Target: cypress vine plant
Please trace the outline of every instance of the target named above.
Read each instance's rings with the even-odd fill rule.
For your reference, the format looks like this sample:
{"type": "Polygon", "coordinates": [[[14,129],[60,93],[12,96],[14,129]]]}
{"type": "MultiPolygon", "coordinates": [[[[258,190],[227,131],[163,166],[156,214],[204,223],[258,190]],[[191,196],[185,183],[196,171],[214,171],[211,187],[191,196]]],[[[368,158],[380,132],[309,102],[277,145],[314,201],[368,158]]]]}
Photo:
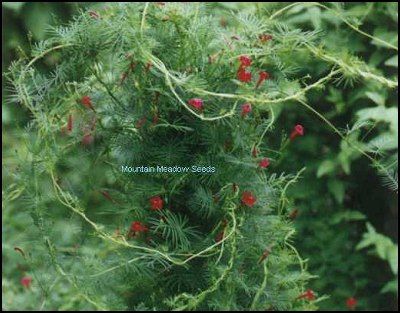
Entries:
{"type": "MultiPolygon", "coordinates": [[[[318,33],[290,29],[275,19],[279,11],[269,19],[248,15],[233,16],[230,24],[214,17],[208,5],[171,3],[123,4],[118,3],[97,11],[82,12],[70,25],[51,28],[51,38],[37,45],[31,59],[23,59],[13,64],[8,74],[14,90],[13,100],[26,106],[33,117],[28,129],[36,134],[26,140],[27,156],[14,174],[26,207],[30,210],[42,242],[47,249],[48,260],[59,276],[75,288],[77,296],[91,308],[108,309],[237,310],[241,309],[266,310],[314,309],[319,297],[304,285],[312,276],[306,272],[306,264],[292,244],[293,228],[290,200],[286,196],[287,188],[297,181],[301,172],[291,175],[273,173],[272,166],[281,162],[274,152],[296,143],[305,132],[300,124],[289,130],[280,147],[270,147],[267,137],[273,128],[277,105],[294,100],[307,106],[303,94],[342,74],[367,77],[388,85],[396,83],[371,73],[358,62],[350,68],[325,55],[335,66],[322,78],[302,88],[290,58],[292,53],[322,54],[314,44],[318,33]],[[59,61],[51,75],[42,74],[34,68],[46,55],[56,55],[59,61]],[[53,228],[62,216],[66,232],[55,232],[53,228]],[[188,171],[173,172],[186,166],[188,171]],[[68,223],[73,223],[73,230],[68,230],[68,223]]],[[[35,276],[45,298],[51,294],[51,281],[35,276]]],[[[35,246],[18,250],[29,262],[35,246]]]]}

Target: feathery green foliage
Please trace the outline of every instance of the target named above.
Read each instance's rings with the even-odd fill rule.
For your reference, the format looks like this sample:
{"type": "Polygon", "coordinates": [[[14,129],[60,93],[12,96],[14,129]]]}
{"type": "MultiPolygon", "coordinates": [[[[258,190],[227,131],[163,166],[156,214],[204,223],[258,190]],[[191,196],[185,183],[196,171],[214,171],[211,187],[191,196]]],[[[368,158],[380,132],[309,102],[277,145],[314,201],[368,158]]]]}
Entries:
{"type": "MultiPolygon", "coordinates": [[[[14,174],[15,182],[23,189],[21,196],[32,215],[55,271],[75,289],[92,309],[224,309],[267,308],[286,309],[306,307],[312,308],[314,304],[297,299],[310,275],[306,271],[304,262],[290,242],[294,230],[278,202],[284,199],[283,189],[290,176],[273,179],[257,166],[258,158],[252,157],[253,147],[264,150],[263,137],[273,121],[272,111],[254,110],[250,117],[242,118],[239,106],[246,100],[264,101],[262,95],[269,87],[276,90],[275,100],[282,94],[280,85],[284,86],[290,81],[277,71],[277,80],[256,90],[236,80],[237,60],[240,54],[254,54],[253,41],[260,34],[239,16],[236,27],[246,33],[246,40],[235,50],[226,49],[226,39],[230,31],[221,27],[205,6],[174,4],[163,5],[148,4],[113,4],[94,15],[84,11],[68,26],[54,28],[50,39],[36,46],[32,60],[20,60],[11,66],[9,76],[15,92],[11,100],[23,103],[33,115],[31,127],[38,134],[27,140],[26,162],[14,174]],[[178,165],[214,166],[216,173],[144,174],[123,173],[121,166],[126,166],[170,166],[178,165]],[[60,62],[50,75],[44,75],[34,69],[34,64],[50,52],[60,54],[60,62]],[[62,213],[65,218],[66,232],[70,234],[64,243],[52,230],[56,214],[62,213]],[[148,232],[125,235],[132,221],[138,221],[150,228],[148,232]],[[240,201],[244,191],[251,191],[258,199],[251,209],[240,201]],[[193,97],[203,97],[204,112],[196,111],[186,103],[193,97]],[[154,196],[162,197],[165,206],[159,211],[150,210],[149,199],[154,196]],[[268,246],[274,246],[264,265],[257,262],[268,246]],[[94,109],[90,110],[80,103],[83,96],[90,96],[94,109]],[[209,55],[220,53],[217,61],[209,63],[209,55]],[[79,244],[73,252],[66,254],[61,251],[79,244]],[[67,230],[69,218],[77,225],[67,230]],[[66,125],[69,114],[72,118],[73,127],[66,125]],[[218,240],[214,239],[222,230],[224,235],[218,240]]],[[[48,296],[46,281],[37,277],[43,287],[43,297],[48,296]]],[[[262,58],[256,61],[262,68],[262,58]]]]}
{"type": "MultiPolygon", "coordinates": [[[[8,74],[13,93],[9,100],[24,104],[33,116],[24,144],[17,153],[21,160],[12,174],[16,184],[10,187],[8,201],[17,201],[31,214],[36,228],[22,247],[26,262],[46,262],[49,266],[48,277],[35,276],[45,308],[55,282],[50,278],[55,277],[72,287],[71,301],[86,309],[152,310],[156,309],[193,310],[273,310],[316,309],[317,303],[325,298],[305,299],[301,297],[309,280],[314,277],[307,272],[307,265],[295,248],[293,223],[289,217],[293,203],[286,193],[304,172],[296,168],[297,175],[273,173],[274,168],[261,169],[257,163],[267,155],[277,167],[290,141],[283,137],[278,144],[268,137],[284,104],[296,103],[309,110],[342,139],[343,159],[350,161],[363,155],[383,173],[390,168],[375,157],[377,153],[359,141],[357,129],[347,133],[338,129],[307,102],[307,93],[322,90],[333,81],[348,84],[370,80],[387,89],[397,88],[397,79],[382,76],[356,56],[336,51],[320,44],[322,33],[318,30],[302,30],[277,18],[296,5],[281,6],[272,12],[265,12],[260,5],[256,13],[229,13],[229,21],[221,22],[213,4],[149,3],[115,3],[95,12],[81,12],[70,24],[51,28],[51,38],[36,45],[31,58],[22,59],[12,65],[8,74]],[[124,166],[214,166],[216,173],[127,173],[120,170],[124,166]],[[253,83],[245,84],[236,78],[241,54],[252,57],[253,83]],[[35,67],[45,56],[55,54],[60,60],[51,74],[42,74],[35,67]],[[303,75],[302,68],[314,62],[315,57],[323,62],[316,76],[303,75]],[[272,77],[255,89],[255,85],[259,70],[267,70],[272,77]],[[149,199],[155,195],[163,199],[163,209],[150,210],[149,199]],[[256,204],[250,208],[241,200],[247,190],[256,196],[256,204]],[[193,97],[204,100],[204,110],[195,110],[187,101],[193,97]],[[132,221],[139,221],[149,229],[132,234],[132,221]],[[244,117],[240,107],[246,102],[252,103],[252,113],[244,117]],[[90,96],[92,108],[81,104],[83,96],[90,96]],[[260,41],[263,34],[272,35],[273,40],[260,41]],[[61,234],[55,223],[64,224],[61,234]]],[[[343,14],[342,7],[316,4],[336,16],[343,14]]],[[[395,44],[373,36],[377,43],[396,50],[395,44]]],[[[357,27],[343,16],[343,22],[353,30],[357,27]]],[[[334,169],[336,165],[319,173],[321,177],[334,169]]],[[[360,117],[365,122],[372,118],[360,117]]]]}

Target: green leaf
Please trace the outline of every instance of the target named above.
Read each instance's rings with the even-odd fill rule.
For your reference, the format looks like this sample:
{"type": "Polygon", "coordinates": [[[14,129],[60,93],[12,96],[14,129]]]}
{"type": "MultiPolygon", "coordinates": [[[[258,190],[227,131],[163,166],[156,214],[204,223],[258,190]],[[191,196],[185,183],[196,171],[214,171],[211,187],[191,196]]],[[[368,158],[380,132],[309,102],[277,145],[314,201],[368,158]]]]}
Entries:
{"type": "Polygon", "coordinates": [[[327,100],[335,105],[337,113],[340,113],[344,111],[346,107],[346,102],[344,98],[343,97],[343,92],[340,90],[333,87],[329,87],[329,93],[326,98],[327,100]]]}
{"type": "Polygon", "coordinates": [[[393,243],[391,239],[381,234],[377,233],[373,226],[369,223],[367,223],[367,232],[363,234],[363,238],[356,247],[357,251],[358,250],[371,246],[375,246],[375,251],[379,258],[388,262],[390,266],[393,273],[397,275],[398,271],[398,248],[397,244],[393,243]]]}
{"type": "Polygon", "coordinates": [[[397,69],[398,65],[398,55],[396,55],[386,60],[384,64],[387,66],[396,67],[397,69]]]}
{"type": "Polygon", "coordinates": [[[363,213],[358,211],[346,210],[347,211],[339,212],[333,215],[331,222],[332,225],[338,224],[342,222],[347,222],[364,220],[367,218],[366,217],[363,213]]]}
{"type": "MultiPolygon", "coordinates": [[[[391,31],[389,31],[383,28],[377,28],[374,32],[374,36],[379,39],[389,43],[393,45],[397,45],[398,41],[398,36],[397,32],[391,31]]],[[[376,45],[376,46],[384,48],[388,48],[388,46],[380,41],[374,40],[372,40],[372,44],[376,45]]]]}
{"type": "Polygon", "coordinates": [[[377,104],[381,106],[384,106],[385,104],[385,100],[386,100],[385,96],[381,93],[373,92],[367,92],[365,93],[367,97],[377,104]]]}
{"type": "Polygon", "coordinates": [[[387,108],[382,106],[378,106],[380,107],[369,108],[363,109],[358,111],[356,115],[357,115],[358,121],[365,121],[370,120],[377,121],[386,122],[390,124],[390,127],[393,132],[397,132],[398,128],[398,108],[396,107],[387,108]]]}
{"type": "Polygon", "coordinates": [[[335,171],[336,167],[336,163],[332,160],[324,160],[320,165],[318,168],[317,173],[317,178],[319,178],[323,176],[331,173],[335,171]]]}
{"type": "Polygon", "coordinates": [[[356,249],[356,250],[360,250],[374,244],[375,241],[373,236],[376,234],[374,227],[369,223],[366,224],[367,230],[367,232],[363,234],[363,239],[357,244],[356,249]]]}
{"type": "Polygon", "coordinates": [[[328,181],[328,185],[327,185],[330,192],[334,197],[336,201],[340,204],[342,204],[344,199],[345,193],[345,188],[344,183],[339,180],[333,179],[328,181]]]}
{"type": "Polygon", "coordinates": [[[397,294],[398,290],[398,279],[397,279],[390,281],[387,283],[385,285],[381,290],[381,293],[393,293],[397,294]]]}
{"type": "Polygon", "coordinates": [[[392,272],[397,275],[398,273],[398,249],[397,245],[391,245],[388,250],[388,259],[392,272]]]}

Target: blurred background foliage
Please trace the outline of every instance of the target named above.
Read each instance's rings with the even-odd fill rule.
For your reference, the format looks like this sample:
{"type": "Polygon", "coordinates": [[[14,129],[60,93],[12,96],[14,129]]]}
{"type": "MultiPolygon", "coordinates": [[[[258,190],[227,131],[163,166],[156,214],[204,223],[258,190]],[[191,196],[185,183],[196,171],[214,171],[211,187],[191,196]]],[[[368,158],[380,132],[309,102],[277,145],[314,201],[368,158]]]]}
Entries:
{"type": "MultiPolygon", "coordinates": [[[[299,212],[295,223],[298,230],[297,245],[303,256],[309,259],[309,271],[320,277],[311,283],[313,289],[327,294],[331,297],[319,305],[321,309],[346,309],[346,298],[353,297],[358,300],[357,309],[392,310],[397,308],[397,246],[390,238],[397,241],[398,234],[397,159],[398,129],[397,89],[386,89],[374,81],[356,81],[347,83],[343,82],[326,86],[324,90],[313,92],[308,95],[309,104],[321,113],[343,132],[349,130],[349,136],[362,143],[366,150],[373,147],[381,154],[383,162],[393,164],[392,184],[371,166],[370,161],[352,148],[314,115],[299,106],[290,105],[283,107],[276,127],[283,132],[292,125],[302,123],[308,131],[301,144],[291,146],[286,153],[280,167],[282,171],[292,172],[303,166],[307,167],[302,180],[291,188],[290,195],[294,200],[293,208],[299,212]],[[365,234],[367,220],[368,230],[365,234]],[[377,229],[377,234],[371,224],[377,229]]],[[[397,77],[397,53],[353,31],[331,12],[320,7],[306,4],[294,7],[279,17],[296,27],[308,30],[320,30],[323,38],[321,44],[331,51],[336,51],[343,56],[355,55],[385,77],[397,77]]],[[[344,8],[338,3],[336,9],[344,19],[360,23],[363,30],[397,44],[397,3],[364,3],[352,4],[346,3],[344,8]]],[[[300,69],[301,73],[314,77],[323,72],[326,64],[315,59],[304,59],[304,67],[300,69]]]]}
{"type": "MultiPolygon", "coordinates": [[[[393,173],[384,175],[371,166],[371,162],[347,144],[314,115],[299,106],[289,104],[281,106],[276,112],[279,116],[275,126],[276,140],[278,146],[281,136],[298,123],[305,126],[306,134],[298,144],[288,147],[276,171],[295,172],[303,167],[307,168],[300,181],[289,190],[294,212],[298,212],[294,222],[298,232],[296,245],[302,256],[308,259],[309,272],[318,276],[309,286],[318,293],[330,295],[328,299],[319,303],[321,309],[347,310],[346,299],[356,297],[358,310],[397,310],[397,249],[398,227],[397,166],[398,114],[397,89],[387,89],[373,81],[341,81],[308,94],[309,104],[325,116],[337,127],[364,144],[365,150],[378,152],[385,164],[393,164],[393,173]]],[[[18,196],[18,191],[13,191],[10,169],[17,164],[16,155],[23,155],[23,150],[15,151],[25,139],[21,134],[29,123],[29,114],[22,107],[6,105],[7,89],[3,81],[2,90],[3,202],[3,277],[2,281],[3,305],[9,309],[87,309],[85,302],[80,299],[81,295],[65,281],[56,277],[43,260],[39,248],[24,260],[14,248],[31,237],[38,231],[33,225],[31,217],[11,201],[18,196]],[[30,289],[24,288],[19,281],[26,275],[52,281],[50,290],[39,290],[43,287],[34,283],[30,289]],[[44,293],[50,295],[45,302],[37,296],[44,293]]],[[[386,78],[397,78],[398,55],[381,44],[351,30],[337,15],[316,5],[304,3],[294,6],[278,17],[295,28],[320,32],[321,44],[331,51],[336,50],[342,56],[355,55],[386,78]]],[[[12,60],[29,53],[32,46],[39,40],[46,38],[48,26],[67,22],[77,12],[91,4],[66,2],[53,3],[47,2],[2,2],[2,71],[4,72],[12,60]]],[[[330,4],[343,17],[357,25],[363,30],[396,45],[398,38],[398,6],[395,2],[330,4]]],[[[229,22],[229,13],[270,15],[289,3],[214,3],[215,13],[223,23],[229,22]]],[[[305,77],[318,77],[328,68],[326,62],[298,55],[304,66],[296,70],[305,77]]],[[[78,227],[71,218],[71,225],[53,225],[68,243],[78,227]]],[[[48,56],[40,64],[45,72],[58,60],[53,56],[48,56]]]]}
{"type": "MultiPolygon", "coordinates": [[[[59,277],[48,263],[47,252],[42,242],[36,242],[32,239],[40,237],[31,215],[20,207],[26,199],[17,204],[11,202],[20,195],[21,190],[15,191],[12,176],[13,169],[19,164],[26,152],[24,148],[24,141],[33,139],[23,135],[29,124],[30,116],[27,110],[22,106],[11,106],[6,104],[6,100],[9,93],[6,82],[2,79],[2,190],[2,263],[3,267],[2,286],[2,308],[9,310],[78,310],[91,309],[76,289],[66,280],[59,277]],[[20,247],[22,242],[29,242],[35,245],[34,254],[27,254],[19,252],[15,248],[20,247]],[[27,288],[21,283],[24,277],[32,278],[32,284],[27,288]]],[[[28,55],[37,42],[48,37],[49,26],[67,23],[78,11],[92,5],[85,2],[2,2],[2,73],[6,71],[11,62],[21,56],[28,55]]],[[[54,229],[65,243],[69,243],[78,225],[71,219],[69,225],[55,224],[54,229]]],[[[50,71],[58,59],[53,55],[38,63],[44,73],[50,71]]],[[[67,249],[65,253],[73,253],[67,249]]]]}
{"type": "MultiPolygon", "coordinates": [[[[83,2],[2,2],[2,73],[6,70],[12,61],[19,58],[20,56],[29,55],[32,47],[39,41],[47,38],[49,27],[60,24],[65,24],[72,18],[73,14],[84,8],[91,4],[83,2]]],[[[7,90],[2,79],[2,110],[3,116],[2,123],[9,124],[21,123],[26,125],[28,117],[23,113],[27,113],[19,107],[17,108],[4,105],[4,100],[7,96],[7,90]]],[[[56,60],[52,56],[43,60],[40,65],[44,71],[49,71],[56,60]]]]}

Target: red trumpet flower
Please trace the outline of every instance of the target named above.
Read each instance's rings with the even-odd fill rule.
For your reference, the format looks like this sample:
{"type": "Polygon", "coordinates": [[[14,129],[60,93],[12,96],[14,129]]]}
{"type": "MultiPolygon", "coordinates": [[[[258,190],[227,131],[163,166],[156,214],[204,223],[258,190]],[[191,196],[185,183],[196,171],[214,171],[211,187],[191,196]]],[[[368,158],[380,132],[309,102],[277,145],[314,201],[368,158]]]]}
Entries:
{"type": "Polygon", "coordinates": [[[240,64],[241,62],[240,68],[244,68],[243,69],[251,65],[252,61],[250,57],[246,55],[243,55],[239,57],[240,64]]]}
{"type": "Polygon", "coordinates": [[[240,68],[237,73],[237,77],[239,81],[244,82],[246,83],[251,82],[252,76],[251,72],[249,72],[244,69],[240,68]]]}
{"type": "Polygon", "coordinates": [[[224,231],[222,231],[218,233],[215,238],[215,242],[218,243],[222,241],[224,237],[224,231]]]}
{"type": "Polygon", "coordinates": [[[73,125],[73,121],[71,113],[68,117],[67,127],[67,131],[70,132],[72,131],[73,125]]]}
{"type": "Polygon", "coordinates": [[[293,141],[296,137],[301,136],[305,135],[304,134],[304,127],[302,125],[298,124],[299,125],[296,125],[292,131],[292,133],[290,135],[290,140],[293,141]]]}
{"type": "Polygon", "coordinates": [[[85,106],[85,107],[94,111],[94,108],[92,104],[91,98],[88,96],[86,95],[82,97],[80,101],[81,101],[81,104],[85,106]]]}
{"type": "Polygon", "coordinates": [[[249,191],[244,191],[242,195],[242,196],[241,200],[243,204],[249,207],[253,207],[256,202],[256,197],[249,191]]]}
{"type": "Polygon", "coordinates": [[[92,10],[88,12],[89,16],[94,19],[99,19],[100,17],[100,16],[96,11],[92,11],[92,10]]]}
{"type": "Polygon", "coordinates": [[[348,309],[353,310],[354,310],[357,304],[357,299],[353,297],[349,297],[346,301],[346,305],[348,309]]]}
{"type": "Polygon", "coordinates": [[[132,222],[130,230],[135,233],[146,232],[148,231],[148,229],[145,225],[138,221],[133,221],[135,222],[132,222]]]}
{"type": "Polygon", "coordinates": [[[260,257],[258,261],[259,264],[263,262],[270,254],[272,249],[271,245],[270,247],[267,247],[264,251],[260,257]]]}
{"type": "Polygon", "coordinates": [[[259,163],[259,167],[262,168],[267,168],[270,164],[270,160],[267,158],[262,159],[259,163]]]}
{"type": "Polygon", "coordinates": [[[300,295],[297,299],[306,299],[310,301],[315,300],[315,298],[316,298],[314,293],[313,290],[309,289],[308,288],[305,292],[300,295]]]}
{"type": "Polygon", "coordinates": [[[257,88],[261,85],[264,80],[265,82],[265,80],[270,78],[270,74],[269,73],[265,71],[261,71],[259,74],[259,78],[257,82],[256,87],[257,88]]]}
{"type": "Polygon", "coordinates": [[[252,155],[253,157],[257,157],[258,155],[259,150],[255,147],[252,149],[252,155]]]}
{"type": "Polygon", "coordinates": [[[252,110],[251,104],[250,103],[246,103],[241,106],[241,116],[244,117],[248,115],[252,110]]]}
{"type": "Polygon", "coordinates": [[[94,139],[94,136],[90,133],[86,133],[82,138],[81,142],[82,142],[83,145],[87,146],[93,143],[94,139]]]}
{"type": "Polygon", "coordinates": [[[203,100],[199,98],[193,98],[188,101],[189,105],[193,107],[195,109],[201,111],[203,108],[203,100]]]}
{"type": "Polygon", "coordinates": [[[153,196],[155,197],[150,198],[149,203],[150,201],[151,209],[151,210],[155,211],[157,210],[161,210],[163,207],[163,202],[162,198],[158,196],[153,196]]]}
{"type": "Polygon", "coordinates": [[[262,34],[258,36],[260,37],[259,38],[262,43],[263,41],[263,43],[273,39],[273,36],[268,34],[262,34]]]}
{"type": "Polygon", "coordinates": [[[20,282],[22,283],[20,284],[26,288],[29,288],[31,284],[32,280],[32,278],[28,276],[24,276],[26,277],[21,278],[20,282]]]}

